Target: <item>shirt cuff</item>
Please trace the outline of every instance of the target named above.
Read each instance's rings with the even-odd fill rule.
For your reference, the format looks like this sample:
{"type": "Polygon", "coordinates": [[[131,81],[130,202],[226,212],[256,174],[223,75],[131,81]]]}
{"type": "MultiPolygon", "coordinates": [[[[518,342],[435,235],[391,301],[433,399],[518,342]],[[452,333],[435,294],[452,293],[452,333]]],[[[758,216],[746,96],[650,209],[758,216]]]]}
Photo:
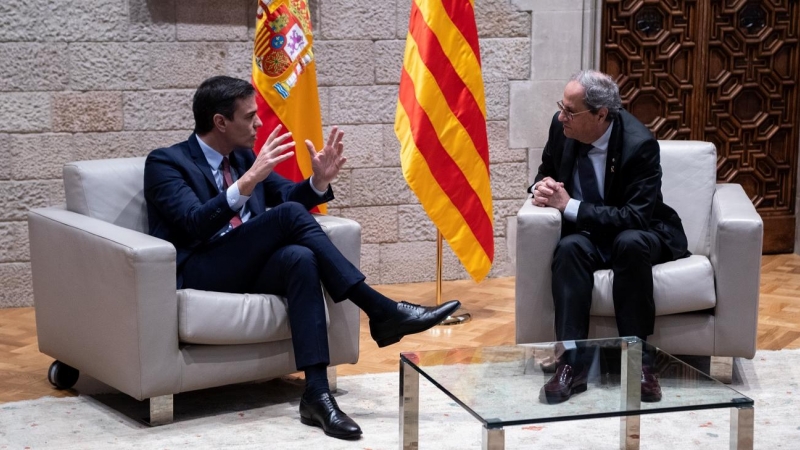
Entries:
{"type": "Polygon", "coordinates": [[[249,200],[250,196],[241,195],[239,191],[238,185],[238,181],[229,186],[226,192],[226,196],[227,202],[229,206],[232,210],[237,211],[241,210],[245,203],[249,200]]]}
{"type": "Polygon", "coordinates": [[[570,199],[567,204],[563,213],[564,218],[571,222],[577,222],[577,216],[579,208],[581,201],[574,199],[570,199]]]}
{"type": "Polygon", "coordinates": [[[327,191],[321,191],[317,190],[313,182],[313,175],[314,177],[313,173],[309,179],[310,186],[313,191],[319,196],[321,197],[325,195],[327,191]]]}

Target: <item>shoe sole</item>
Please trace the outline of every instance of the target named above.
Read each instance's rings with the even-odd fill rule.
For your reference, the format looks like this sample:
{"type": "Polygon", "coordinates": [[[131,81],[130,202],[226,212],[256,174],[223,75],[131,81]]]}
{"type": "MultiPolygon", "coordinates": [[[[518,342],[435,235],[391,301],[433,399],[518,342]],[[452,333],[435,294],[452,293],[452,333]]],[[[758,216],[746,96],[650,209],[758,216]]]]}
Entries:
{"type": "Polygon", "coordinates": [[[324,429],[322,425],[316,421],[310,418],[305,417],[301,415],[300,418],[301,423],[310,426],[316,427],[322,429],[324,433],[328,436],[340,439],[351,440],[359,439],[363,433],[341,434],[337,434],[331,433],[324,429]]]}

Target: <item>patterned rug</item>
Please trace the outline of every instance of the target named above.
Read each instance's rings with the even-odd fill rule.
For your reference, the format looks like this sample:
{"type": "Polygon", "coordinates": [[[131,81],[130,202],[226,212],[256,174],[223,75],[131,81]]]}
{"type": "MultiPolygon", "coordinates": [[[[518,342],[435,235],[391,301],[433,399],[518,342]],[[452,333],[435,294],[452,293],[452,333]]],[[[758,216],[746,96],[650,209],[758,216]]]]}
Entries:
{"type": "MultiPolygon", "coordinates": [[[[181,394],[175,397],[175,422],[161,427],[148,427],[137,419],[146,415],[146,405],[121,394],[84,395],[58,399],[50,397],[0,405],[0,449],[211,449],[224,448],[247,449],[398,449],[398,376],[394,374],[375,374],[339,378],[338,403],[362,428],[365,434],[359,441],[342,441],[326,437],[320,429],[302,425],[299,421],[298,404],[301,388],[295,380],[276,380],[264,383],[240,385],[181,394]]],[[[737,360],[735,380],[731,387],[755,400],[755,449],[800,449],[800,350],[759,351],[753,360],[737,360]]],[[[641,449],[728,449],[730,414],[728,408],[703,411],[645,415],[641,419],[641,449]]],[[[422,377],[420,383],[420,449],[481,449],[481,424],[422,377]]],[[[505,429],[506,449],[548,448],[553,449],[615,449],[619,447],[619,419],[609,418],[511,427],[505,429]]]]}

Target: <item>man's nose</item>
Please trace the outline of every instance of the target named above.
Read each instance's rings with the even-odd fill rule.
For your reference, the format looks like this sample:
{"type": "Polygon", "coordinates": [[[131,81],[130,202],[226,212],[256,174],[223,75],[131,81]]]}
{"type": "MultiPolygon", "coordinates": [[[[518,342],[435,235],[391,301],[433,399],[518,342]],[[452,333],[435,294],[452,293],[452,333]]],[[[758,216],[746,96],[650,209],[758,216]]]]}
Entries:
{"type": "Polygon", "coordinates": [[[562,110],[560,110],[558,114],[558,118],[559,122],[563,123],[567,122],[567,120],[566,113],[562,110]]]}
{"type": "Polygon", "coordinates": [[[259,116],[255,114],[254,119],[255,119],[254,122],[253,126],[257,129],[261,127],[263,124],[259,116]]]}

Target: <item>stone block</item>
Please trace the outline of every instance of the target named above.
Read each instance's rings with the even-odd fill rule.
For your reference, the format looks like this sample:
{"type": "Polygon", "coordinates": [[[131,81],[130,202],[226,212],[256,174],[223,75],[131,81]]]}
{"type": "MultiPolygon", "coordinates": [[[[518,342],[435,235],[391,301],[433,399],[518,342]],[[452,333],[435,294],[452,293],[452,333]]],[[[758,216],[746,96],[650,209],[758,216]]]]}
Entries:
{"type": "Polygon", "coordinates": [[[150,64],[150,54],[146,43],[99,43],[93,42],[69,44],[70,68],[70,88],[74,90],[95,90],[99,91],[114,90],[137,90],[149,88],[150,64]]]}
{"type": "Polygon", "coordinates": [[[405,32],[400,40],[395,40],[377,41],[375,44],[375,80],[377,84],[399,84],[403,63],[405,47],[405,32]]]}
{"type": "Polygon", "coordinates": [[[381,284],[380,275],[380,244],[362,244],[361,247],[360,271],[364,274],[366,278],[365,282],[371,285],[381,284]]]}
{"type": "Polygon", "coordinates": [[[230,42],[226,43],[227,49],[225,61],[224,73],[230,76],[240,78],[246,80],[250,80],[252,76],[253,64],[252,65],[253,49],[253,41],[245,42],[230,42]]]}
{"type": "Polygon", "coordinates": [[[176,16],[177,20],[177,40],[182,41],[244,41],[253,39],[249,26],[251,19],[249,6],[252,0],[196,0],[189,2],[177,2],[176,16]]]}
{"type": "Polygon", "coordinates": [[[33,306],[33,295],[30,263],[0,263],[0,283],[3,287],[0,291],[0,309],[33,306]]]}
{"type": "Polygon", "coordinates": [[[519,210],[523,205],[525,201],[525,197],[521,196],[519,199],[507,200],[493,200],[494,235],[497,237],[505,237],[507,229],[506,231],[507,218],[516,216],[519,210]]]}
{"type": "Polygon", "coordinates": [[[504,120],[508,120],[509,94],[509,82],[503,81],[501,82],[490,82],[484,84],[487,117],[487,121],[504,120]]]}
{"type": "Polygon", "coordinates": [[[535,12],[533,20],[532,52],[531,65],[531,78],[538,81],[549,80],[558,80],[564,82],[568,79],[570,75],[581,68],[582,50],[582,27],[577,25],[582,23],[582,11],[577,10],[573,11],[535,12]]]}
{"type": "MultiPolygon", "coordinates": [[[[346,167],[350,168],[379,167],[382,165],[383,154],[382,153],[383,125],[377,124],[369,124],[365,125],[343,125],[338,128],[344,132],[343,144],[344,142],[344,154],[347,158],[346,167]]],[[[323,134],[327,138],[329,131],[330,131],[328,126],[323,134]]]]}
{"type": "Polygon", "coordinates": [[[51,123],[51,102],[50,93],[44,92],[33,92],[29,93],[0,93],[0,132],[12,132],[16,133],[49,131],[51,123]]]}
{"type": "Polygon", "coordinates": [[[416,197],[407,184],[399,168],[365,168],[363,169],[353,169],[350,205],[357,206],[399,205],[418,202],[416,197]]]}
{"type": "Polygon", "coordinates": [[[515,275],[515,271],[514,262],[509,254],[506,238],[502,237],[496,237],[494,241],[495,254],[493,264],[488,276],[490,278],[507,277],[515,275]]]}
{"type": "Polygon", "coordinates": [[[409,30],[409,24],[412,0],[396,0],[396,38],[403,40],[404,43],[409,30]]]}
{"type": "Polygon", "coordinates": [[[510,80],[529,79],[531,63],[530,38],[488,38],[480,40],[482,75],[485,82],[510,80]]]}
{"type": "Polygon", "coordinates": [[[73,146],[73,135],[66,133],[55,134],[49,133],[40,134],[19,134],[9,135],[8,144],[9,150],[8,159],[4,159],[7,163],[4,167],[10,167],[12,179],[19,180],[50,179],[61,179],[63,165],[70,160],[70,153],[73,146]]]}
{"type": "Polygon", "coordinates": [[[351,196],[352,188],[351,190],[352,169],[348,169],[345,164],[345,168],[341,170],[336,178],[331,183],[335,197],[334,200],[328,203],[330,207],[339,208],[344,208],[350,206],[352,200],[351,196]]]}
{"type": "Polygon", "coordinates": [[[29,245],[27,221],[14,221],[12,222],[0,222],[0,263],[17,262],[26,262],[30,259],[29,252],[29,245]]]}
{"type": "Polygon", "coordinates": [[[365,207],[345,208],[339,209],[339,216],[347,218],[359,222],[362,227],[362,243],[377,243],[398,242],[398,208],[395,206],[376,206],[374,207],[365,207]]]}
{"type": "Polygon", "coordinates": [[[437,230],[420,203],[409,205],[402,205],[398,207],[399,240],[402,242],[425,241],[435,241],[437,237],[437,230]]]}
{"type": "Polygon", "coordinates": [[[75,132],[100,131],[120,131],[123,125],[122,102],[122,93],[113,91],[103,91],[99,92],[72,92],[54,93],[52,101],[52,131],[75,132]]]}
{"type": "Polygon", "coordinates": [[[401,163],[400,156],[400,144],[394,130],[394,123],[390,124],[382,124],[382,149],[383,159],[381,165],[383,167],[400,167],[401,163]]]}
{"type": "Polygon", "coordinates": [[[72,150],[69,157],[71,161],[135,157],[145,156],[151,151],[157,148],[167,147],[179,142],[185,141],[192,134],[190,129],[162,131],[132,131],[109,133],[84,133],[74,135],[72,142],[72,150]]]}
{"type": "Polygon", "coordinates": [[[509,120],[509,147],[516,148],[544,147],[548,137],[550,124],[554,115],[558,110],[555,102],[562,98],[565,81],[513,81],[510,83],[511,97],[509,120]]]}
{"type": "Polygon", "coordinates": [[[510,163],[494,164],[490,166],[491,181],[493,197],[495,199],[521,199],[525,197],[527,186],[527,163],[510,163]]]}
{"type": "Polygon", "coordinates": [[[6,181],[0,182],[0,221],[26,220],[28,209],[50,206],[64,203],[63,182],[59,180],[17,181],[6,181]]]}
{"type": "Polygon", "coordinates": [[[57,91],[66,89],[68,84],[68,72],[69,62],[67,48],[67,44],[55,43],[42,44],[36,43],[2,43],[0,47],[0,91],[57,91]]]}
{"type": "Polygon", "coordinates": [[[46,15],[42,17],[41,11],[48,9],[52,2],[44,0],[7,0],[0,2],[0,42],[12,42],[44,40],[50,26],[54,25],[55,20],[46,15]]]}
{"type": "Polygon", "coordinates": [[[37,12],[36,17],[42,17],[42,12],[46,11],[50,25],[45,32],[44,38],[48,41],[85,42],[97,42],[120,41],[128,38],[128,26],[129,20],[127,2],[116,0],[83,0],[68,2],[48,2],[47,7],[37,12]]]}
{"type": "Polygon", "coordinates": [[[339,87],[330,87],[328,91],[330,96],[330,122],[336,124],[394,123],[397,100],[398,89],[396,85],[380,85],[378,86],[339,87]]]}
{"type": "Polygon", "coordinates": [[[528,150],[528,185],[533,184],[533,181],[538,172],[538,168],[541,164],[542,160],[543,148],[534,148],[528,150]]]}
{"type": "Polygon", "coordinates": [[[149,41],[153,42],[162,41],[174,41],[176,38],[176,0],[128,0],[128,13],[129,17],[128,28],[128,38],[132,41],[149,41]]]}
{"type": "Polygon", "coordinates": [[[12,135],[0,133],[0,160],[8,162],[9,163],[0,165],[0,180],[8,180],[12,178],[12,167],[13,163],[12,156],[12,135]]]}
{"type": "Polygon", "coordinates": [[[522,149],[508,148],[508,121],[489,121],[487,124],[487,133],[489,148],[489,153],[490,163],[515,162],[521,162],[526,161],[526,150],[522,149]]]}
{"type": "Polygon", "coordinates": [[[393,38],[395,34],[395,10],[383,2],[367,0],[327,0],[320,3],[320,22],[318,30],[322,39],[326,40],[345,39],[365,39],[372,40],[393,38]]]}
{"type": "Polygon", "coordinates": [[[173,89],[180,88],[195,89],[206,79],[212,76],[224,74],[228,60],[228,47],[227,43],[203,42],[172,42],[168,43],[154,43],[148,46],[151,74],[149,80],[151,89],[173,89]]]}
{"type": "Polygon", "coordinates": [[[393,85],[383,86],[331,87],[328,92],[330,96],[330,122],[338,124],[371,123],[394,123],[395,110],[397,106],[397,86],[393,85]]]}
{"type": "Polygon", "coordinates": [[[436,242],[425,242],[413,242],[403,243],[381,244],[380,249],[380,284],[408,283],[417,282],[432,281],[436,280],[436,242]]]}
{"type": "Polygon", "coordinates": [[[176,90],[129,92],[124,93],[124,127],[125,131],[138,130],[167,130],[194,129],[194,121],[192,111],[192,97],[195,92],[191,90],[176,90]]]}
{"type": "Polygon", "coordinates": [[[316,61],[318,84],[322,86],[339,86],[370,85],[375,82],[375,58],[376,54],[373,42],[369,40],[346,40],[342,41],[319,41],[314,44],[314,53],[316,61]]]}
{"type": "Polygon", "coordinates": [[[579,10],[583,9],[584,0],[561,0],[557,2],[553,2],[552,0],[511,0],[512,7],[514,7],[521,11],[533,11],[537,12],[542,11],[562,11],[579,10]]]}
{"type": "Polygon", "coordinates": [[[475,2],[476,15],[475,16],[479,36],[484,37],[521,37],[528,36],[531,30],[530,23],[530,14],[518,11],[508,0],[479,0],[475,2]]]}

